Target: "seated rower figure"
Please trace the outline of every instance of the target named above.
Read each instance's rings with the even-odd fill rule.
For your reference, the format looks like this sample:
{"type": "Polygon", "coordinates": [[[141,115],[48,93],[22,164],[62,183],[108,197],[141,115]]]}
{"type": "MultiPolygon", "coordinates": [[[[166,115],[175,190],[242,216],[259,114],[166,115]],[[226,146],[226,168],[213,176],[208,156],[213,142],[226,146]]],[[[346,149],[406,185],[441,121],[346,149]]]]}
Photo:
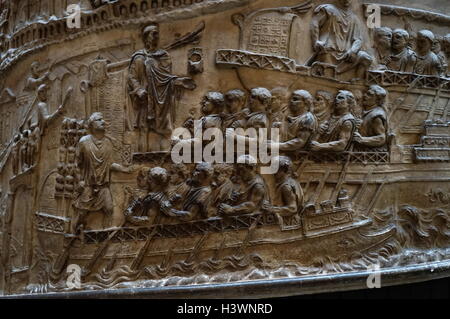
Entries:
{"type": "Polygon", "coordinates": [[[395,71],[412,73],[416,62],[416,54],[408,47],[410,39],[410,35],[406,30],[402,29],[396,29],[393,31],[392,46],[392,54],[387,65],[388,69],[395,71]]]}
{"type": "Polygon", "coordinates": [[[168,190],[169,182],[169,176],[166,169],[159,167],[154,167],[149,171],[148,182],[149,193],[144,198],[135,200],[131,204],[124,213],[126,221],[134,225],[139,225],[158,224],[165,217],[176,218],[184,221],[190,217],[186,213],[175,210],[171,201],[170,194],[168,190]]]}
{"type": "MultiPolygon", "coordinates": [[[[251,90],[251,94],[249,102],[249,114],[246,119],[243,129],[248,130],[252,128],[256,130],[256,133],[259,133],[259,129],[267,129],[266,133],[269,134],[270,124],[270,118],[268,114],[272,100],[272,96],[269,90],[265,88],[255,88],[251,90]]],[[[239,134],[238,130],[234,131],[233,128],[226,128],[226,134],[227,138],[235,138],[237,142],[249,143],[258,141],[257,137],[250,136],[246,136],[239,134]]]]}
{"type": "Polygon", "coordinates": [[[246,119],[249,114],[249,110],[245,108],[246,100],[246,95],[243,91],[238,89],[228,91],[225,95],[225,99],[226,109],[227,114],[224,120],[224,128],[243,128],[245,125],[246,119]]]}
{"type": "Polygon", "coordinates": [[[280,217],[290,217],[295,216],[299,218],[299,214],[302,210],[304,206],[304,197],[302,189],[299,183],[294,177],[293,164],[290,158],[286,156],[280,156],[276,159],[279,164],[279,170],[275,175],[276,185],[276,194],[278,194],[273,205],[266,203],[262,206],[263,211],[276,214],[280,217]]]}
{"type": "Polygon", "coordinates": [[[242,155],[237,159],[236,170],[241,182],[238,190],[233,192],[232,197],[232,203],[223,203],[219,205],[218,210],[219,214],[223,216],[228,216],[255,213],[261,211],[263,204],[269,200],[267,185],[261,176],[256,172],[257,168],[257,163],[255,158],[250,155],[242,155]]]}
{"type": "Polygon", "coordinates": [[[212,164],[205,162],[197,163],[190,181],[191,187],[183,201],[182,210],[170,209],[170,214],[177,216],[182,216],[184,221],[187,221],[199,219],[206,219],[212,215],[211,205],[213,193],[211,185],[213,180],[214,170],[212,164]]]}
{"type": "MultiPolygon", "coordinates": [[[[282,135],[282,142],[278,144],[279,151],[288,152],[304,150],[309,144],[311,140],[318,128],[317,119],[311,112],[313,108],[314,100],[312,96],[308,91],[302,90],[293,91],[289,104],[289,112],[290,114],[283,123],[281,131],[282,135]]],[[[274,146],[275,142],[271,142],[271,146],[274,146]]]]}
{"type": "Polygon", "coordinates": [[[338,152],[348,151],[350,149],[353,136],[357,126],[357,121],[350,111],[350,106],[354,98],[353,94],[349,91],[341,90],[337,95],[335,101],[333,114],[328,123],[321,125],[319,129],[320,136],[319,139],[322,143],[315,141],[311,142],[311,150],[315,151],[338,152]]]}
{"type": "Polygon", "coordinates": [[[417,51],[416,49],[417,58],[416,63],[414,69],[414,73],[422,75],[430,75],[439,76],[443,71],[443,66],[439,58],[432,50],[435,39],[434,35],[431,31],[427,30],[423,30],[418,32],[416,42],[417,51]]]}
{"type": "Polygon", "coordinates": [[[362,122],[358,132],[354,133],[353,138],[356,143],[364,148],[379,148],[385,146],[387,142],[387,115],[384,107],[387,99],[387,93],[385,89],[377,85],[372,85],[368,90],[363,99],[363,104],[365,111],[363,115],[362,122]]]}

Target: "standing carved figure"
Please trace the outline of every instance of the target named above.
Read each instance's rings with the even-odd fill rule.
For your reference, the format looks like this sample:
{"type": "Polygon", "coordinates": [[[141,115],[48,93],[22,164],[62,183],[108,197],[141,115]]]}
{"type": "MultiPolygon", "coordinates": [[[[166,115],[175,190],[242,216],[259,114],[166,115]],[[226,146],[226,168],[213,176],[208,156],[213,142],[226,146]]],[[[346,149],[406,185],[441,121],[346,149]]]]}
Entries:
{"type": "Polygon", "coordinates": [[[431,31],[427,30],[423,30],[418,32],[417,36],[416,45],[417,60],[414,68],[414,72],[421,75],[433,75],[437,76],[441,74],[442,70],[442,65],[440,60],[436,54],[432,50],[435,39],[434,35],[431,31]]]}
{"type": "Polygon", "coordinates": [[[159,151],[171,146],[165,142],[170,141],[170,135],[172,131],[175,112],[175,102],[179,96],[179,92],[178,88],[182,87],[186,89],[195,89],[195,84],[190,78],[177,76],[172,74],[172,63],[171,58],[168,52],[162,49],[158,49],[159,39],[159,28],[156,24],[145,27],[142,33],[145,49],[135,52],[132,57],[129,68],[128,91],[132,101],[136,116],[135,118],[134,127],[139,130],[139,151],[143,152],[152,151],[159,151]],[[159,137],[159,145],[152,145],[149,136],[149,132],[156,133],[159,137]]]}
{"type": "Polygon", "coordinates": [[[352,92],[342,90],[337,94],[334,105],[334,114],[326,124],[324,124],[319,128],[320,136],[319,140],[324,142],[320,143],[316,141],[311,142],[311,149],[314,151],[320,151],[341,152],[349,150],[351,146],[352,138],[357,126],[356,120],[350,111],[351,100],[354,99],[352,92]]]}
{"type": "Polygon", "coordinates": [[[52,123],[59,118],[65,113],[65,108],[68,101],[72,93],[73,89],[70,87],[67,92],[62,104],[58,108],[53,114],[49,114],[48,101],[48,87],[45,83],[39,86],[37,93],[38,99],[38,105],[37,124],[40,130],[41,134],[44,134],[44,130],[52,123]]]}
{"type": "Polygon", "coordinates": [[[320,5],[315,9],[311,25],[312,40],[315,53],[315,58],[311,60],[337,65],[337,73],[344,73],[355,68],[357,78],[364,78],[364,75],[372,63],[372,57],[366,52],[362,50],[363,41],[362,24],[360,20],[352,10],[352,4],[353,0],[338,0],[336,5],[330,4],[320,5]]]}
{"type": "Polygon", "coordinates": [[[39,153],[40,149],[40,147],[41,133],[38,125],[33,123],[30,127],[30,133],[31,131],[29,142],[28,158],[29,157],[28,161],[31,167],[32,166],[37,163],[37,157],[39,153]]]}
{"type": "Polygon", "coordinates": [[[26,84],[25,88],[32,91],[36,90],[38,87],[47,82],[49,78],[50,72],[46,72],[45,74],[41,76],[40,73],[40,63],[36,61],[31,64],[31,77],[28,78],[26,84]]]}
{"type": "Polygon", "coordinates": [[[105,214],[103,221],[104,228],[109,226],[113,213],[113,201],[110,188],[111,178],[111,171],[116,171],[126,173],[131,173],[133,169],[132,167],[125,168],[119,164],[113,162],[113,146],[111,141],[106,135],[106,124],[101,113],[93,113],[88,121],[88,125],[90,134],[81,138],[76,150],[77,158],[77,164],[80,171],[79,182],[79,195],[74,202],[73,205],[76,211],[72,226],[72,231],[74,235],[77,231],[78,227],[85,224],[85,218],[88,213],[101,211],[105,214]]]}
{"type": "Polygon", "coordinates": [[[13,174],[15,175],[19,174],[21,165],[20,166],[21,161],[20,156],[21,134],[16,134],[14,137],[12,149],[11,153],[13,174]]]}
{"type": "Polygon", "coordinates": [[[363,104],[365,109],[359,131],[354,133],[354,141],[361,146],[371,148],[378,148],[386,145],[387,139],[387,129],[388,131],[387,115],[385,109],[385,105],[387,97],[387,91],[378,85],[372,85],[365,95],[363,104]]]}
{"type": "Polygon", "coordinates": [[[389,69],[395,71],[412,73],[416,62],[416,54],[409,47],[410,35],[406,30],[402,29],[396,29],[393,31],[392,44],[392,54],[387,65],[389,69]]]}

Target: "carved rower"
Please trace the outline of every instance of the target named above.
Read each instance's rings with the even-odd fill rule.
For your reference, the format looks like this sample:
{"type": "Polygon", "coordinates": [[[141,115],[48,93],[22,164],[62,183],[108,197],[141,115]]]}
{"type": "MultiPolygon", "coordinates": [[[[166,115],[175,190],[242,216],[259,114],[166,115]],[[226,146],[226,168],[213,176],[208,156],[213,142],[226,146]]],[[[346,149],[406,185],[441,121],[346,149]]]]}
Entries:
{"type": "Polygon", "coordinates": [[[236,215],[253,213],[260,211],[264,203],[269,200],[268,190],[265,182],[261,176],[256,171],[257,161],[250,155],[242,155],[237,159],[236,170],[237,175],[241,180],[239,191],[232,192],[232,204],[223,203],[219,205],[218,210],[219,214],[227,216],[228,215],[236,215]]]}
{"type": "Polygon", "coordinates": [[[389,61],[387,65],[389,69],[395,71],[412,73],[417,59],[415,53],[408,47],[409,43],[410,37],[409,33],[405,30],[401,29],[396,29],[393,31],[392,48],[392,54],[389,61]]]}
{"type": "Polygon", "coordinates": [[[417,45],[417,60],[414,69],[414,73],[422,75],[432,75],[439,76],[443,70],[443,67],[441,62],[437,55],[432,51],[433,44],[435,40],[435,36],[431,31],[427,30],[423,30],[418,32],[416,41],[417,45]]]}
{"type": "Polygon", "coordinates": [[[363,115],[362,122],[358,132],[354,132],[354,141],[361,146],[368,148],[379,148],[385,146],[387,141],[387,132],[388,128],[387,119],[387,115],[384,107],[387,99],[387,91],[378,85],[372,85],[364,96],[363,106],[364,104],[365,111],[363,115]]]}
{"type": "MultiPolygon", "coordinates": [[[[308,91],[302,90],[298,90],[293,92],[290,100],[289,107],[290,116],[288,116],[283,124],[282,131],[282,138],[283,142],[278,143],[279,150],[283,152],[289,152],[303,150],[308,147],[310,142],[318,128],[317,120],[315,116],[310,112],[313,107],[314,99],[308,91]]],[[[272,141],[271,145],[273,148],[274,144],[272,141]]]]}
{"type": "Polygon", "coordinates": [[[337,94],[334,105],[334,114],[326,124],[321,125],[319,130],[320,134],[320,140],[325,143],[320,143],[316,141],[311,142],[311,149],[314,151],[322,151],[341,152],[349,150],[352,141],[353,133],[355,132],[357,124],[356,120],[350,111],[350,106],[351,102],[354,98],[352,93],[348,91],[342,90],[337,94]]]}
{"type": "Polygon", "coordinates": [[[275,175],[275,179],[277,184],[276,191],[277,195],[273,205],[265,203],[262,208],[265,211],[276,214],[282,217],[290,217],[295,215],[299,218],[299,214],[303,208],[304,204],[304,198],[303,191],[298,181],[294,177],[293,164],[290,158],[285,156],[281,156],[275,159],[279,162],[279,169],[275,175]]]}

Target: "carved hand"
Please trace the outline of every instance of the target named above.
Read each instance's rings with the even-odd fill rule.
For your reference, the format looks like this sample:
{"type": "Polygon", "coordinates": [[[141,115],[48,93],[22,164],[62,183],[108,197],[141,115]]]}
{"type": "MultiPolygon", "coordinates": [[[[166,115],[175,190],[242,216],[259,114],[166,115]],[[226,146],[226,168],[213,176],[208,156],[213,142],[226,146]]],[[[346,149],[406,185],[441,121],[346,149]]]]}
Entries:
{"type": "Polygon", "coordinates": [[[175,85],[178,86],[180,86],[188,90],[193,90],[197,87],[193,79],[189,77],[180,77],[182,78],[177,78],[175,81],[175,85]]]}
{"type": "Polygon", "coordinates": [[[232,214],[233,212],[233,207],[229,205],[225,204],[220,204],[222,205],[219,205],[218,209],[220,214],[232,214]]]}
{"type": "Polygon", "coordinates": [[[310,146],[311,150],[316,151],[320,151],[321,149],[320,143],[319,143],[316,141],[312,141],[310,144],[310,146]]]}
{"type": "Polygon", "coordinates": [[[142,100],[143,99],[147,97],[147,91],[144,89],[139,89],[137,92],[137,94],[138,98],[142,100]]]}
{"type": "Polygon", "coordinates": [[[322,41],[317,41],[314,46],[314,51],[318,53],[324,52],[325,50],[325,43],[322,41]]]}
{"type": "Polygon", "coordinates": [[[355,142],[360,143],[361,143],[363,138],[362,137],[360,133],[356,132],[353,134],[353,138],[355,142]]]}

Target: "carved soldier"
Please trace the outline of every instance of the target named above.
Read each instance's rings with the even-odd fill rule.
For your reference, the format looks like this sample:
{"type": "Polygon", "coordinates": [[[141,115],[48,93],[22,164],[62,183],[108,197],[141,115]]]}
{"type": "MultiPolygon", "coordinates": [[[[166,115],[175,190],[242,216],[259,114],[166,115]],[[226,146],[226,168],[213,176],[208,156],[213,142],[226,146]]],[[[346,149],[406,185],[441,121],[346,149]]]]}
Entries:
{"type": "Polygon", "coordinates": [[[279,162],[279,169],[275,175],[275,179],[277,184],[276,189],[276,195],[273,205],[268,203],[263,205],[263,210],[272,213],[274,213],[282,217],[288,217],[296,215],[299,217],[299,214],[303,208],[304,204],[304,198],[303,191],[299,183],[295,178],[293,170],[293,164],[290,158],[285,156],[281,156],[275,159],[279,162]]]}
{"type": "Polygon", "coordinates": [[[41,133],[38,125],[33,123],[30,127],[30,133],[31,131],[29,142],[28,158],[29,157],[28,161],[32,167],[37,161],[37,157],[39,153],[40,149],[41,133]]]}
{"type": "Polygon", "coordinates": [[[65,113],[65,109],[67,102],[71,95],[73,90],[71,87],[68,89],[65,97],[62,104],[58,108],[54,113],[50,115],[48,109],[48,87],[46,84],[42,84],[38,89],[37,93],[38,99],[38,105],[37,124],[40,130],[41,134],[44,134],[45,129],[52,123],[59,118],[65,113]]]}
{"type": "Polygon", "coordinates": [[[336,97],[334,105],[334,112],[328,123],[321,125],[319,129],[320,135],[319,139],[322,143],[315,141],[311,142],[311,149],[314,151],[320,151],[341,152],[349,150],[352,140],[353,134],[356,130],[357,124],[356,120],[350,111],[350,102],[352,98],[354,99],[353,95],[350,91],[340,90],[336,97]]]}
{"type": "MultiPolygon", "coordinates": [[[[293,92],[289,104],[289,110],[290,114],[283,123],[282,132],[282,142],[278,144],[279,150],[283,152],[292,152],[306,149],[308,146],[318,128],[317,119],[311,112],[312,107],[313,109],[314,100],[310,93],[304,90],[298,90],[293,92]]],[[[272,142],[272,148],[274,143],[272,142]]]]}
{"type": "Polygon", "coordinates": [[[427,30],[418,31],[416,43],[417,42],[416,48],[417,60],[414,69],[414,73],[422,75],[433,75],[437,76],[441,74],[443,68],[441,62],[436,54],[432,50],[433,44],[435,40],[435,36],[431,31],[427,30]]]}
{"type": "Polygon", "coordinates": [[[103,224],[105,228],[110,224],[113,213],[113,201],[110,188],[111,178],[111,171],[116,171],[126,173],[132,173],[133,167],[126,168],[113,162],[113,146],[111,141],[106,135],[106,124],[101,113],[93,113],[88,120],[89,134],[81,139],[77,147],[77,163],[80,171],[79,182],[80,193],[73,204],[76,211],[72,226],[73,235],[77,232],[78,227],[85,222],[86,214],[94,212],[103,212],[105,215],[103,219],[103,224]]]}
{"type": "Polygon", "coordinates": [[[265,88],[255,88],[251,90],[251,94],[249,106],[250,108],[250,113],[247,119],[246,128],[270,128],[270,119],[268,113],[272,100],[272,96],[269,90],[265,88]]]}
{"type": "Polygon", "coordinates": [[[416,54],[409,47],[410,35],[406,30],[400,29],[396,29],[393,31],[392,46],[392,54],[389,61],[387,65],[389,69],[395,71],[412,73],[416,62],[416,54]]]}
{"type": "Polygon", "coordinates": [[[16,134],[14,137],[12,149],[11,153],[12,163],[13,174],[16,175],[21,171],[21,157],[20,153],[21,139],[21,134],[16,134]]]}
{"type": "Polygon", "coordinates": [[[281,127],[282,123],[284,119],[284,111],[288,108],[289,93],[287,89],[282,87],[278,87],[271,90],[272,100],[270,108],[270,112],[272,127],[281,127]]]}
{"type": "Polygon", "coordinates": [[[269,199],[268,189],[264,180],[256,171],[257,165],[256,159],[249,155],[242,155],[237,159],[236,172],[241,181],[238,191],[233,192],[232,197],[233,203],[231,204],[223,203],[219,205],[218,210],[219,214],[227,216],[232,215],[248,214],[260,211],[264,203],[266,203],[269,199]]]}
{"type": "Polygon", "coordinates": [[[436,55],[439,58],[441,66],[441,74],[445,76],[448,68],[447,59],[447,55],[443,52],[441,43],[443,43],[443,38],[439,36],[436,36],[433,45],[432,50],[436,55]]]}
{"type": "Polygon", "coordinates": [[[225,99],[226,105],[227,115],[224,122],[224,128],[241,128],[245,127],[246,118],[249,114],[249,110],[245,108],[246,99],[246,95],[243,91],[238,89],[228,91],[225,95],[225,99]]]}
{"type": "Polygon", "coordinates": [[[34,91],[35,90],[47,82],[50,74],[50,72],[46,72],[44,75],[40,76],[40,72],[39,67],[40,69],[40,63],[36,61],[31,64],[31,77],[28,78],[26,84],[25,88],[28,90],[34,91]]]}
{"type": "Polygon", "coordinates": [[[316,57],[314,60],[335,65],[337,65],[337,73],[343,73],[352,69],[356,69],[357,78],[362,79],[372,62],[372,57],[367,53],[362,50],[363,40],[362,29],[362,24],[360,20],[352,10],[352,4],[353,0],[337,0],[337,5],[329,4],[320,5],[315,9],[311,25],[312,40],[316,57]]]}
{"type": "Polygon", "coordinates": [[[391,29],[387,27],[383,27],[374,29],[374,41],[377,61],[378,63],[377,69],[381,70],[385,70],[389,62],[391,54],[392,44],[392,38],[393,34],[391,29]]]}
{"type": "Polygon", "coordinates": [[[21,168],[22,172],[24,172],[29,168],[28,157],[28,150],[29,144],[28,146],[30,132],[28,129],[24,129],[21,133],[22,136],[20,144],[20,150],[21,168]]]}
{"type": "Polygon", "coordinates": [[[214,192],[213,199],[213,204],[218,205],[221,203],[230,203],[232,200],[232,195],[236,187],[233,176],[234,174],[234,169],[233,165],[227,164],[219,164],[215,166],[215,178],[216,188],[214,192]]]}
{"type": "Polygon", "coordinates": [[[175,108],[175,103],[178,93],[178,88],[182,87],[191,90],[195,88],[195,83],[189,78],[176,76],[172,74],[172,62],[169,53],[162,49],[158,49],[159,39],[159,28],[156,24],[145,27],[142,33],[145,49],[138,51],[132,56],[129,68],[128,89],[136,114],[134,126],[139,129],[140,135],[139,147],[140,151],[149,151],[154,149],[158,151],[165,147],[163,141],[169,137],[172,132],[175,108]],[[160,136],[162,144],[155,147],[151,145],[148,134],[151,131],[160,136]]]}
{"type": "Polygon", "coordinates": [[[450,34],[447,34],[447,35],[443,37],[442,46],[443,53],[444,53],[446,57],[446,61],[447,69],[444,70],[445,74],[448,76],[450,76],[450,34]]]}
{"type": "Polygon", "coordinates": [[[170,180],[169,195],[174,205],[177,208],[181,209],[181,205],[186,196],[189,191],[190,187],[189,182],[189,178],[190,172],[188,168],[185,164],[180,163],[178,164],[173,164],[170,169],[170,174],[171,178],[170,180]]]}
{"type": "Polygon", "coordinates": [[[148,187],[148,194],[142,198],[134,200],[127,209],[124,214],[127,221],[135,225],[139,225],[159,223],[164,219],[176,217],[186,220],[189,218],[188,213],[175,210],[170,197],[170,192],[168,191],[170,178],[166,169],[159,167],[154,167],[148,171],[148,177],[147,181],[148,187]]]}
{"type": "Polygon", "coordinates": [[[387,97],[387,91],[378,85],[372,85],[364,96],[364,101],[363,103],[365,110],[359,132],[354,132],[354,141],[360,145],[369,148],[379,148],[387,144],[387,131],[388,129],[387,116],[385,109],[385,105],[387,97]]]}
{"type": "Polygon", "coordinates": [[[177,210],[171,209],[170,214],[181,217],[184,220],[205,219],[212,215],[211,210],[211,204],[213,192],[211,186],[214,173],[214,168],[210,163],[202,162],[197,164],[192,175],[190,182],[192,186],[184,199],[181,211],[177,210]]]}
{"type": "Polygon", "coordinates": [[[331,115],[332,109],[331,109],[333,102],[333,96],[330,92],[324,91],[317,91],[316,93],[313,112],[317,119],[319,124],[322,124],[328,121],[331,115]]]}

